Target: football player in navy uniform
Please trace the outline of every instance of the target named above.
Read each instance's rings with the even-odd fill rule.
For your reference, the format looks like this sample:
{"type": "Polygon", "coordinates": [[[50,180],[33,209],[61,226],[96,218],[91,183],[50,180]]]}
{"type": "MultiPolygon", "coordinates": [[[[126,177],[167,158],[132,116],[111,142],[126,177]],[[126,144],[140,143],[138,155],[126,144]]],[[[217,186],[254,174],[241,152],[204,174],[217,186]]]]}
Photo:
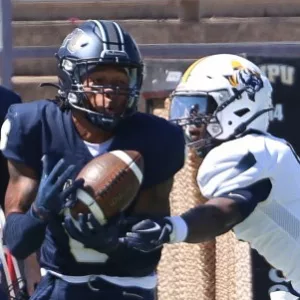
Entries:
{"type": "MultiPolygon", "coordinates": [[[[1,128],[5,119],[9,106],[13,104],[22,103],[21,99],[17,94],[12,91],[0,86],[0,124],[1,128]]],[[[7,162],[5,158],[3,156],[1,152],[0,153],[0,167],[1,171],[0,192],[0,204],[3,209],[4,205],[4,198],[8,181],[8,177],[7,162]]]]}
{"type": "MultiPolygon", "coordinates": [[[[0,126],[2,126],[6,116],[9,106],[13,104],[22,103],[21,98],[17,94],[10,90],[0,85],[0,126]]],[[[7,165],[7,161],[4,157],[0,151],[0,179],[1,177],[0,184],[0,209],[4,209],[4,199],[7,186],[9,179],[9,177],[7,165]]],[[[0,284],[1,287],[0,292],[0,299],[7,299],[7,294],[5,289],[6,289],[3,276],[1,277],[0,284]]],[[[3,264],[6,262],[1,261],[1,270],[3,266],[3,264]]],[[[4,251],[1,248],[0,251],[4,251]]],[[[0,142],[1,144],[1,139],[0,142]]]]}
{"type": "Polygon", "coordinates": [[[271,299],[299,299],[300,291],[300,244],[299,240],[300,226],[300,161],[293,149],[285,140],[275,137],[267,132],[271,112],[273,108],[271,95],[272,89],[270,82],[257,66],[242,57],[222,54],[210,56],[199,60],[187,70],[173,95],[170,114],[172,118],[182,125],[188,140],[188,144],[204,158],[197,175],[197,180],[201,193],[209,200],[203,205],[197,206],[179,216],[166,217],[159,220],[145,220],[135,225],[129,234],[131,245],[146,252],[159,248],[165,243],[174,243],[178,242],[197,243],[206,241],[233,229],[238,239],[249,242],[252,248],[256,249],[274,268],[281,270],[292,285],[289,290],[270,293],[271,299]]]}
{"type": "Polygon", "coordinates": [[[151,253],[144,253],[131,247],[126,243],[125,234],[137,220],[147,217],[155,217],[169,214],[169,195],[172,185],[174,174],[183,166],[185,141],[181,128],[159,117],[137,112],[137,106],[143,78],[143,62],[134,39],[116,23],[111,21],[90,20],[83,23],[65,38],[57,53],[59,85],[58,95],[56,101],[44,100],[11,106],[4,123],[7,129],[4,133],[3,153],[9,161],[10,179],[5,201],[7,220],[4,235],[8,247],[15,256],[22,259],[38,250],[40,264],[44,275],[30,299],[53,299],[57,300],[76,299],[140,299],[151,300],[156,298],[155,291],[157,283],[155,270],[161,255],[161,248],[151,253]],[[64,205],[72,203],[74,191],[83,184],[79,180],[67,185],[91,158],[115,149],[140,151],[144,159],[144,177],[140,191],[133,203],[125,212],[125,218],[116,218],[104,227],[99,225],[91,215],[80,215],[76,224],[64,212],[64,205]]]}

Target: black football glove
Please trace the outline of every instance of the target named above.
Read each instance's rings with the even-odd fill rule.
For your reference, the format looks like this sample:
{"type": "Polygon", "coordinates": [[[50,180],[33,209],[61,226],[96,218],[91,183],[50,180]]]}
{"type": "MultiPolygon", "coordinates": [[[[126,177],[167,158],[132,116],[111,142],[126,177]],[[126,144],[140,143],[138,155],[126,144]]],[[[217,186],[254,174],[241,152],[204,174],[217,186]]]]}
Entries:
{"type": "Polygon", "coordinates": [[[172,232],[173,228],[172,223],[166,218],[158,220],[152,220],[148,219],[140,222],[133,226],[130,232],[127,232],[126,236],[124,239],[127,246],[138,250],[142,252],[151,252],[163,247],[163,244],[170,242],[170,236],[172,232]]]}
{"type": "Polygon", "coordinates": [[[68,179],[72,176],[75,170],[75,165],[67,165],[64,159],[60,159],[53,168],[50,165],[49,158],[46,154],[42,159],[43,165],[43,171],[37,195],[32,205],[31,210],[32,214],[36,217],[43,221],[48,221],[52,217],[60,213],[64,206],[67,198],[76,190],[83,185],[83,180],[75,181],[72,185],[65,189],[63,188],[68,179]]]}
{"type": "Polygon", "coordinates": [[[78,229],[75,225],[73,220],[71,216],[66,216],[63,224],[68,234],[74,239],[78,241],[83,244],[86,248],[90,248],[100,252],[107,254],[115,250],[118,246],[120,241],[119,238],[119,230],[117,225],[101,225],[95,218],[92,214],[78,214],[78,229]]]}

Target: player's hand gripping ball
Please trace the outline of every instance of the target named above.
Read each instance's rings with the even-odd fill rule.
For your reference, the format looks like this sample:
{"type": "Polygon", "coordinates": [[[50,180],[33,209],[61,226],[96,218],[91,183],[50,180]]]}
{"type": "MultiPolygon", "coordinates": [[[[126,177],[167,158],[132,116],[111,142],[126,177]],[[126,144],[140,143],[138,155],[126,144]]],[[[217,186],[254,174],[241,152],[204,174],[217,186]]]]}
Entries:
{"type": "Polygon", "coordinates": [[[132,202],[136,196],[140,188],[143,179],[144,163],[142,155],[139,152],[131,150],[124,151],[116,150],[104,154],[93,159],[86,165],[82,169],[77,176],[76,180],[80,179],[84,179],[84,185],[83,189],[78,189],[76,193],[77,202],[70,208],[70,212],[73,218],[77,220],[77,215],[81,213],[85,214],[92,213],[99,223],[104,225],[110,217],[112,217],[125,210],[132,202]]]}

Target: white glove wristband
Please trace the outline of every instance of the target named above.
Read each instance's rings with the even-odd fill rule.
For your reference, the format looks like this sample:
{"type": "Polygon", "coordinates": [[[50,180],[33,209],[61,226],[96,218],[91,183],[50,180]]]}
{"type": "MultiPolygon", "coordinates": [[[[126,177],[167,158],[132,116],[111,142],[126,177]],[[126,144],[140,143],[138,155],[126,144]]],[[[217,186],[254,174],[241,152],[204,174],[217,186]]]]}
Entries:
{"type": "Polygon", "coordinates": [[[188,227],[185,221],[179,216],[173,216],[171,217],[166,217],[172,224],[173,228],[171,233],[170,236],[170,242],[168,243],[177,243],[184,242],[187,237],[188,233],[188,227]]]}

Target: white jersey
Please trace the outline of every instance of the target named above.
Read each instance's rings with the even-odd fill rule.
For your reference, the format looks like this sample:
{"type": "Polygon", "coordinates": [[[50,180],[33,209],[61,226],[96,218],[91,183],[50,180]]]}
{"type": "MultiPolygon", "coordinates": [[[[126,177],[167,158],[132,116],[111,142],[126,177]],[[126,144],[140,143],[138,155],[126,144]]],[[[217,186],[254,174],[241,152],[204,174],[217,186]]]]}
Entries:
{"type": "Polygon", "coordinates": [[[291,280],[294,288],[299,292],[300,288],[300,167],[299,158],[294,154],[293,150],[286,141],[269,135],[249,134],[241,138],[224,143],[210,151],[204,160],[199,170],[197,178],[199,187],[203,195],[208,198],[216,197],[240,188],[245,188],[263,179],[270,179],[272,186],[271,191],[267,199],[259,203],[251,214],[242,222],[238,224],[233,228],[236,235],[239,239],[249,242],[251,246],[267,259],[270,264],[283,272],[287,279],[291,280]]]}

